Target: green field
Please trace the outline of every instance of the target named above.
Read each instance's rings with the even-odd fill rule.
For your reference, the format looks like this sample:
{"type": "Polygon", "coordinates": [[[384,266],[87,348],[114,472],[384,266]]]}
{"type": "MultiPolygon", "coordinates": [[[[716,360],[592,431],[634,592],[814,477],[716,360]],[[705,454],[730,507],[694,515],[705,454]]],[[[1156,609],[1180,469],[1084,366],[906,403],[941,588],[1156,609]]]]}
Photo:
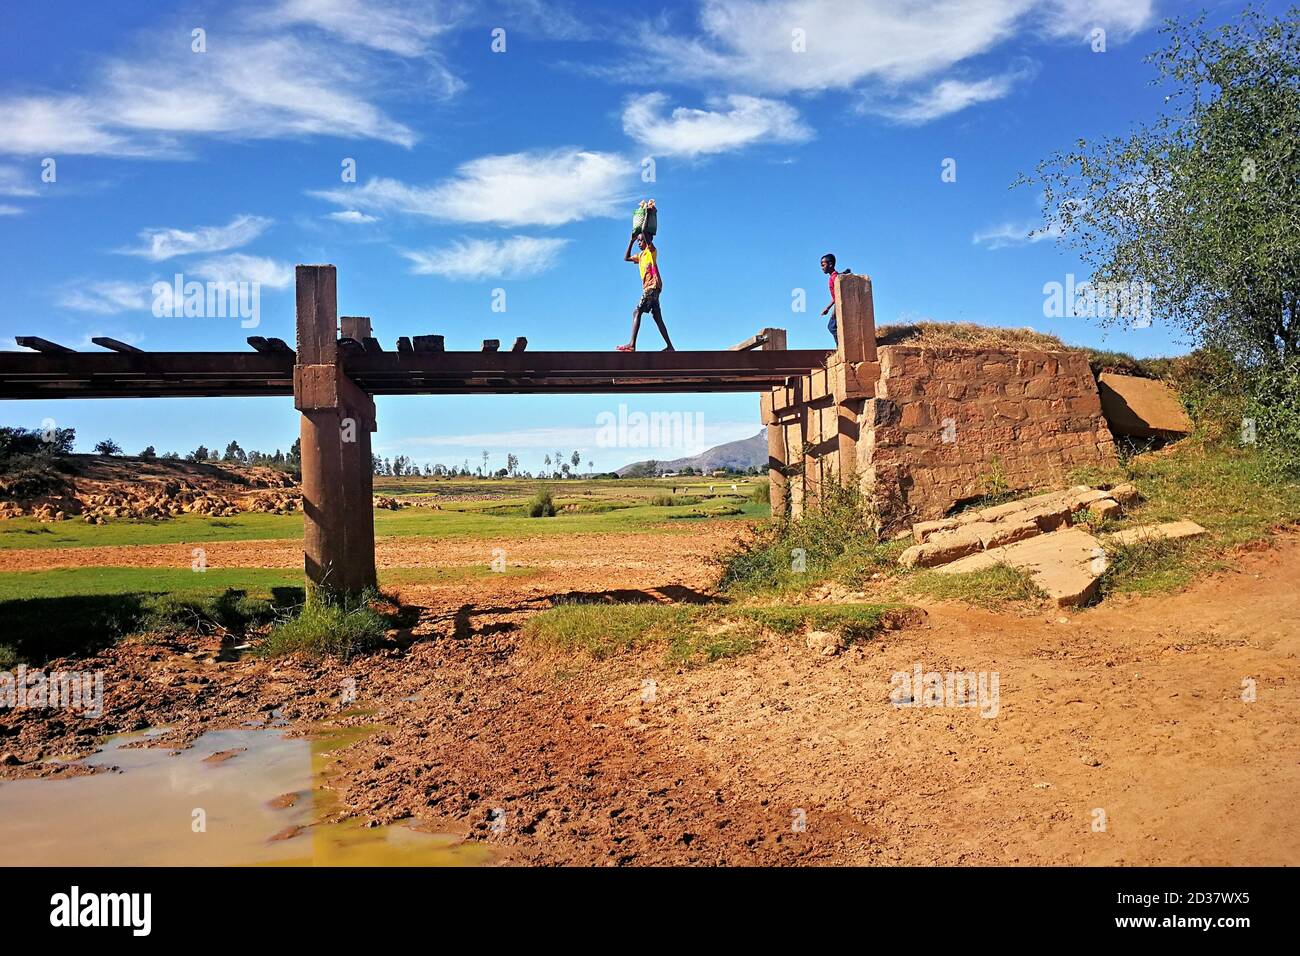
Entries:
{"type": "MultiPolygon", "coordinates": [[[[679,494],[692,502],[669,505],[649,503],[673,493],[673,480],[626,482],[619,480],[577,480],[560,482],[423,479],[377,479],[376,495],[396,495],[421,504],[397,510],[376,509],[376,537],[417,537],[435,539],[462,537],[493,539],[539,535],[655,530],[666,534],[685,529],[692,521],[708,518],[749,520],[768,516],[768,505],[749,500],[755,484],[737,483],[737,493],[730,490],[731,482],[717,483],[713,494],[700,479],[675,484],[679,494]],[[551,518],[528,518],[523,508],[536,489],[544,486],[551,489],[560,513],[551,518]]],[[[130,546],[246,540],[282,540],[302,537],[302,514],[278,515],[252,513],[226,518],[186,515],[164,521],[112,520],[98,526],[74,520],[44,524],[30,517],[0,521],[0,549],[16,549],[130,546]]]]}

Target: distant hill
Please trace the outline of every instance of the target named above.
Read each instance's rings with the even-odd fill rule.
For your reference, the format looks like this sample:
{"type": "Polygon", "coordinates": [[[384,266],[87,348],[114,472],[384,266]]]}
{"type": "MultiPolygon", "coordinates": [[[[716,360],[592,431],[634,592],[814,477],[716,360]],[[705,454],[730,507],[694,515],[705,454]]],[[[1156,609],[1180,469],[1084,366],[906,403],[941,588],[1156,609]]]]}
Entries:
{"type": "MultiPolygon", "coordinates": [[[[655,460],[659,471],[678,471],[687,467],[706,472],[718,469],[731,468],[742,470],[766,465],[768,457],[767,438],[764,430],[760,430],[755,436],[730,442],[714,447],[694,456],[669,460],[655,460]]],[[[644,473],[651,459],[627,464],[615,472],[621,477],[644,473]]]]}

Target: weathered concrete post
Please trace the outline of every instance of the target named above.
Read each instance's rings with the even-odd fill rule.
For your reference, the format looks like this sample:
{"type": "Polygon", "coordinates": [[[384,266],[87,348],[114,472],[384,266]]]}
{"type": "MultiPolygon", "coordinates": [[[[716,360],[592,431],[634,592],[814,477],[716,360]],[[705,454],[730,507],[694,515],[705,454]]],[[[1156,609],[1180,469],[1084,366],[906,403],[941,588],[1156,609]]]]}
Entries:
{"type": "Polygon", "coordinates": [[[866,399],[874,397],[879,371],[877,356],[872,285],[869,276],[844,274],[836,278],[836,304],[838,328],[837,367],[832,375],[832,385],[837,404],[837,423],[836,432],[839,481],[843,484],[858,471],[858,443],[860,435],[860,418],[866,399]]]}
{"type": "MultiPolygon", "coordinates": [[[[761,395],[760,400],[762,421],[767,427],[769,494],[771,516],[780,518],[787,512],[787,478],[786,474],[787,456],[784,427],[780,424],[774,409],[773,394],[771,390],[761,395]]],[[[784,329],[766,328],[760,333],[767,337],[762,349],[766,350],[785,350],[787,346],[787,333],[784,329]]]]}
{"type": "MultiPolygon", "coordinates": [[[[333,265],[299,265],[296,270],[297,359],[294,369],[294,403],[301,413],[300,447],[304,520],[304,565],[309,586],[353,593],[373,583],[373,527],[349,516],[349,499],[356,504],[365,478],[359,473],[361,441],[344,441],[348,417],[354,420],[348,439],[364,434],[369,446],[369,431],[374,425],[374,402],[344,375],[339,364],[336,271],[333,265]]],[[[367,477],[371,469],[367,451],[364,472],[367,477]]],[[[365,512],[370,515],[370,500],[367,494],[365,512]]]]}

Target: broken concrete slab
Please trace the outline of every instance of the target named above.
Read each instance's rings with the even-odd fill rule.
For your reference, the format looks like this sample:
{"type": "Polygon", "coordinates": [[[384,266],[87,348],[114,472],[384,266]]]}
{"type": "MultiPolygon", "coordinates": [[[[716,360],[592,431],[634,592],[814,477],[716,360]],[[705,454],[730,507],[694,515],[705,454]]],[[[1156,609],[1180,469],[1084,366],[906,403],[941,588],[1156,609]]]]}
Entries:
{"type": "Polygon", "coordinates": [[[1186,435],[1192,430],[1191,423],[1175,392],[1161,381],[1112,373],[1102,373],[1097,381],[1102,411],[1113,433],[1133,437],[1161,437],[1186,435]]]}
{"type": "Polygon", "coordinates": [[[939,520],[918,522],[911,528],[911,535],[917,544],[923,544],[931,534],[941,531],[950,530],[958,526],[958,521],[955,517],[939,520]]]}
{"type": "Polygon", "coordinates": [[[970,573],[1002,564],[1027,571],[1036,585],[1058,606],[1076,606],[1088,602],[1096,593],[1099,580],[1107,566],[1104,550],[1097,538],[1079,528],[1069,528],[1047,534],[1043,534],[967,556],[935,569],[937,573],[946,574],[970,573]]]}
{"type": "Polygon", "coordinates": [[[1152,540],[1176,540],[1199,536],[1206,533],[1206,529],[1191,520],[1184,520],[1125,529],[1106,535],[1106,543],[1118,546],[1126,546],[1152,540]]]}
{"type": "Polygon", "coordinates": [[[1086,507],[1091,514],[1101,519],[1117,518],[1122,514],[1123,508],[1118,502],[1111,498],[1102,498],[1089,503],[1086,507]]]}
{"type": "Polygon", "coordinates": [[[939,532],[931,536],[924,544],[914,545],[904,550],[898,560],[904,568],[925,567],[933,567],[982,550],[983,543],[978,530],[970,530],[964,528],[939,532]]]}
{"type": "Polygon", "coordinates": [[[1111,488],[1109,492],[1110,497],[1112,498],[1125,508],[1130,507],[1140,502],[1142,498],[1141,494],[1135,486],[1130,483],[1122,483],[1111,488]]]}

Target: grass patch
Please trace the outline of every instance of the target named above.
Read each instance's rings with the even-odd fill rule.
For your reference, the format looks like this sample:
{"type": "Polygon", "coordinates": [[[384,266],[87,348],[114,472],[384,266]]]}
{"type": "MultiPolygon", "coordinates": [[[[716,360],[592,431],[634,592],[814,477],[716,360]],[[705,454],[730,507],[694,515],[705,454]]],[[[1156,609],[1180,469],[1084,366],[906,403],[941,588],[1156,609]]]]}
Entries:
{"type": "Polygon", "coordinates": [[[242,637],[271,620],[281,610],[302,602],[301,571],[285,569],[210,570],[204,573],[176,569],[107,567],[0,573],[0,619],[6,624],[5,642],[14,658],[37,666],[57,657],[91,654],[131,634],[147,634],[168,637],[188,630],[242,637]]]}
{"type": "Polygon", "coordinates": [[[969,323],[920,322],[907,324],[882,325],[877,328],[877,345],[901,345],[931,348],[971,348],[1026,349],[1053,351],[1079,351],[1076,347],[1067,346],[1056,336],[1026,328],[1002,328],[969,323]]]}
{"type": "Polygon", "coordinates": [[[663,604],[648,602],[599,603],[567,601],[528,619],[524,634],[538,644],[566,654],[580,653],[597,660],[662,646],[666,664],[695,665],[739,656],[753,651],[767,634],[793,635],[807,629],[836,631],[848,642],[867,639],[879,628],[887,606],[871,604],[834,605],[818,604],[772,606],[663,604]]]}
{"type": "Polygon", "coordinates": [[[830,579],[851,587],[861,587],[872,574],[896,570],[896,559],[904,544],[880,541],[876,522],[857,489],[830,485],[824,489],[822,507],[806,510],[797,520],[781,519],[755,528],[716,560],[720,568],[719,587],[734,594],[794,593],[830,579]]]}
{"type": "Polygon", "coordinates": [[[367,593],[355,598],[344,598],[321,591],[312,591],[302,605],[278,620],[256,650],[260,656],[275,657],[297,654],[312,658],[334,656],[346,660],[355,654],[374,649],[382,642],[388,628],[388,619],[371,606],[377,595],[367,593]]]}
{"type": "Polygon", "coordinates": [[[909,581],[909,589],[915,593],[939,600],[959,601],[988,609],[997,609],[1012,603],[1036,601],[1045,596],[1026,571],[1002,563],[988,568],[964,574],[942,574],[932,571],[920,571],[909,581]]]}
{"type": "Polygon", "coordinates": [[[1147,594],[1181,589],[1188,584],[1199,570],[1209,570],[1209,560],[1204,552],[1198,555],[1192,541],[1174,541],[1154,539],[1121,546],[1111,546],[1107,548],[1108,567],[1100,582],[1102,594],[1126,593],[1147,594]]]}
{"type": "Polygon", "coordinates": [[[15,666],[19,662],[19,658],[17,650],[9,645],[0,644],[0,670],[8,670],[15,666]]]}
{"type": "Polygon", "coordinates": [[[1192,437],[1157,452],[1134,456],[1113,470],[1081,472],[1075,477],[1092,482],[1132,482],[1145,498],[1113,526],[1124,528],[1188,519],[1208,529],[1204,537],[1177,542],[1149,541],[1129,546],[1107,545],[1108,569],[1102,580],[1103,593],[1147,593],[1180,589],[1200,574],[1218,569],[1225,551],[1269,537],[1275,530],[1300,523],[1300,481],[1279,478],[1270,470],[1268,461],[1257,449],[1192,437]]]}

